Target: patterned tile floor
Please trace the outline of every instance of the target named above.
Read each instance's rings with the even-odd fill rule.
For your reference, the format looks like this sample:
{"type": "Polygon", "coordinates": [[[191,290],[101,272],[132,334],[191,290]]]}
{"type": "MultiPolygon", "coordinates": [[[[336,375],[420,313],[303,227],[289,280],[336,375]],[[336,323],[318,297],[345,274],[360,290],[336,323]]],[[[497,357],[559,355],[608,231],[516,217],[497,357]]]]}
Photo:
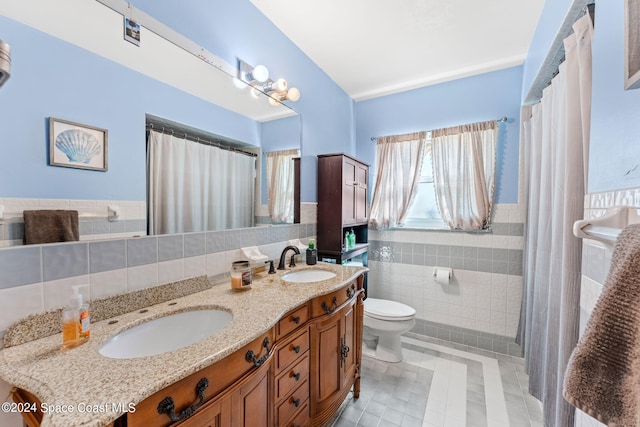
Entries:
{"type": "Polygon", "coordinates": [[[387,363],[365,356],[368,349],[364,348],[360,399],[347,398],[336,418],[329,425],[333,427],[361,426],[370,427],[543,427],[540,402],[527,393],[528,378],[524,371],[523,359],[422,336],[410,334],[403,338],[403,361],[399,363],[387,363]]]}

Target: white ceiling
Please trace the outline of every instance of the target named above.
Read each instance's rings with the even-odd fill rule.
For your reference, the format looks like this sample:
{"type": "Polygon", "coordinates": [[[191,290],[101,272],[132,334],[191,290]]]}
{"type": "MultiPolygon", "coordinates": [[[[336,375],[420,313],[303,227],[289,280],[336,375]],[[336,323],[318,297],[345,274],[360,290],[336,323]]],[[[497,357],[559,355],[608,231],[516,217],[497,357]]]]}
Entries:
{"type": "Polygon", "coordinates": [[[525,58],[544,4],[544,0],[318,0],[251,0],[252,3],[356,101],[522,64],[525,58]]]}

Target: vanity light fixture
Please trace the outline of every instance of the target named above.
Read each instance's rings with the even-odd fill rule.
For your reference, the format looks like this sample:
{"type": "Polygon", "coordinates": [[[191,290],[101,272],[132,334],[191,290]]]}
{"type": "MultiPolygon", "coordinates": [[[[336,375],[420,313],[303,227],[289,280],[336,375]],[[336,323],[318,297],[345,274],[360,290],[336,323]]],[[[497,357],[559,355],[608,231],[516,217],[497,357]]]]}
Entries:
{"type": "Polygon", "coordinates": [[[287,100],[295,102],[300,98],[300,91],[296,88],[289,88],[286,80],[282,78],[274,80],[268,78],[269,73],[266,67],[262,65],[254,67],[241,60],[238,60],[238,71],[237,80],[239,84],[235,85],[241,89],[243,83],[252,87],[251,94],[257,98],[260,92],[264,93],[270,97],[269,102],[275,106],[283,101],[287,100]]]}

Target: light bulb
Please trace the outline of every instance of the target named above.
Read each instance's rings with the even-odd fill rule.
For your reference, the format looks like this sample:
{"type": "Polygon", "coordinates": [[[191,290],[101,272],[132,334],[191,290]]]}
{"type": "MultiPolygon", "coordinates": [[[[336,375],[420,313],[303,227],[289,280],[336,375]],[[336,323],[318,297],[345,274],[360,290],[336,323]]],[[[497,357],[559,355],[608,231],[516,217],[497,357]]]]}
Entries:
{"type": "Polygon", "coordinates": [[[287,81],[281,78],[276,81],[271,81],[273,80],[268,81],[263,87],[263,91],[268,93],[269,92],[280,92],[280,93],[285,91],[287,87],[287,81]]]}
{"type": "Polygon", "coordinates": [[[247,78],[251,81],[254,80],[262,83],[263,82],[267,81],[269,76],[269,72],[267,68],[263,65],[257,65],[251,72],[247,74],[247,78]]]}
{"type": "Polygon", "coordinates": [[[287,91],[287,96],[286,94],[287,99],[294,102],[298,100],[299,100],[300,96],[301,96],[300,92],[297,88],[293,87],[287,91]]]}
{"type": "Polygon", "coordinates": [[[255,98],[259,98],[262,92],[261,92],[257,89],[256,88],[252,88],[250,92],[251,92],[251,95],[255,98]]]}
{"type": "Polygon", "coordinates": [[[278,91],[279,92],[284,92],[287,88],[287,82],[285,79],[281,78],[276,80],[273,86],[274,86],[274,90],[278,91]]]}
{"type": "Polygon", "coordinates": [[[270,96],[269,95],[269,100],[268,98],[269,103],[273,106],[278,106],[280,104],[279,100],[276,99],[270,96]]]}

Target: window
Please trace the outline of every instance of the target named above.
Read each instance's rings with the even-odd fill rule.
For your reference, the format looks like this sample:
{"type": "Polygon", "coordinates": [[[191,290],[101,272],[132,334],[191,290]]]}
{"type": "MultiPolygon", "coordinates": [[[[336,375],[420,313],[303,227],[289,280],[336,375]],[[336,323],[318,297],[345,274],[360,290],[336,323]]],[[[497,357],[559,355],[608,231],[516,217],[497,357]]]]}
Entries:
{"type": "Polygon", "coordinates": [[[407,228],[442,229],[448,229],[442,219],[437,206],[433,174],[431,151],[431,139],[430,134],[427,137],[427,143],[425,146],[425,152],[422,165],[420,180],[415,198],[412,202],[402,227],[407,228]]]}

